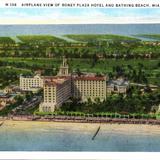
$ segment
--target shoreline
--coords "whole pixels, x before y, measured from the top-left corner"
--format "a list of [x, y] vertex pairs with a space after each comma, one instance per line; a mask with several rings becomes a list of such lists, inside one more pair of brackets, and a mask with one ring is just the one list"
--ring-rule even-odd
[[53, 122], [70, 123], [81, 123], [98, 124], [129, 124], [146, 125], [160, 125], [160, 120], [154, 119], [136, 119], [118, 118], [111, 118], [87, 117], [79, 117], [61, 116], [48, 117], [30, 116], [22, 116], [18, 115], [20, 116], [0, 117], [0, 121], [3, 121], [0, 124], [0, 126], [4, 124], [2, 123], [5, 121], [23, 121], [40, 122]]
[[[26, 150], [40, 151], [38, 150], [44, 151], [48, 150], [49, 151], [67, 151], [65, 150], [75, 151], [79, 150], [80, 151], [84, 150], [85, 151], [122, 151], [124, 145], [124, 151], [156, 151], [160, 151], [156, 148], [160, 145], [160, 126], [156, 125], [122, 124], [112, 124], [80, 123], [78, 124], [74, 123], [52, 122], [27, 121], [21, 121], [5, 120], [4, 125], [0, 128], [1, 140], [1, 145], [4, 150], [13, 150], [13, 145], [15, 150], [23, 151], [22, 150], [28, 151]], [[92, 139], [96, 132], [100, 125], [99, 132], [93, 141]]]
[[69, 134], [71, 133], [76, 134], [82, 133], [86, 135], [87, 133], [92, 138], [93, 136], [96, 132], [99, 127], [100, 127], [100, 134], [107, 135], [117, 134], [118, 135], [139, 136], [160, 135], [160, 126], [156, 125], [147, 125], [141, 124], [143, 125], [135, 124], [108, 124], [102, 123], [104, 124], [92, 123], [79, 123], [78, 125], [75, 123], [70, 122], [66, 123], [62, 122], [56, 122], [28, 121], [19, 121], [5, 120], [4, 125], [0, 127], [1, 129], [1, 133], [3, 133], [7, 131], [11, 131], [14, 133], [20, 133], [25, 132], [26, 134], [31, 132], [36, 133], [41, 132], [42, 134], [46, 134], [52, 132], [56, 134], [62, 134], [63, 136], [64, 133]]

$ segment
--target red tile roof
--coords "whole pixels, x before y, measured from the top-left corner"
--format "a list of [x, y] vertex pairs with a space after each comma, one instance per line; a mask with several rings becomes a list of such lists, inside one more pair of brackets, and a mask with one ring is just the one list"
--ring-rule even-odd
[[54, 85], [55, 85], [55, 86], [63, 84], [64, 82], [70, 79], [71, 78], [65, 77], [66, 78], [62, 77], [64, 78], [60, 77], [47, 77], [49, 78], [45, 79], [44, 84], [47, 85], [51, 85], [49, 86]]
[[77, 77], [73, 77], [73, 80], [83, 80], [96, 81], [101, 81], [106, 80], [106, 77], [104, 76], [75, 76]]

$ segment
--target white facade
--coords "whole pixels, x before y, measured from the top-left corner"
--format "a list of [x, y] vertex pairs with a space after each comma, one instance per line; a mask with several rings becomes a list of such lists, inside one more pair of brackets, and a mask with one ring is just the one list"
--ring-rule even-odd
[[108, 94], [115, 93], [119, 93], [126, 94], [127, 91], [129, 87], [129, 81], [125, 81], [124, 79], [120, 78], [116, 80], [112, 80], [108, 83], [107, 88], [107, 92]]
[[32, 77], [25, 77], [21, 75], [20, 78], [20, 89], [24, 91], [33, 91], [34, 93], [35, 89], [43, 88], [43, 79], [40, 75], [36, 75]]
[[79, 99], [84, 102], [89, 100], [87, 99], [90, 99], [91, 101], [95, 101], [98, 97], [100, 101], [102, 101], [106, 99], [106, 77], [104, 76], [100, 77], [90, 76], [80, 76], [82, 77], [77, 77], [73, 78], [72, 86], [73, 90], [73, 97]]
[[57, 108], [59, 107], [71, 97], [71, 82], [70, 78], [66, 79], [67, 78], [62, 78], [54, 77], [50, 79], [48, 79], [44, 82], [44, 86], [43, 95], [44, 99], [42, 103], [40, 104], [39, 109], [40, 112], [52, 112]]

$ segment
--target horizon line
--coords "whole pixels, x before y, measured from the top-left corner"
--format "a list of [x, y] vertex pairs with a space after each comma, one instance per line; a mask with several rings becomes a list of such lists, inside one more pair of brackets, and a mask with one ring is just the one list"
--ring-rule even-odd
[[0, 26], [5, 25], [133, 25], [131, 24], [136, 25], [140, 25], [145, 24], [143, 25], [152, 24], [160, 24], [160, 22], [142, 22], [138, 23], [140, 22], [134, 22], [136, 23], [132, 22], [130, 23], [33, 23], [35, 24], [31, 23], [15, 23], [11, 24], [7, 23], [2, 24], [4, 23], [0, 23]]

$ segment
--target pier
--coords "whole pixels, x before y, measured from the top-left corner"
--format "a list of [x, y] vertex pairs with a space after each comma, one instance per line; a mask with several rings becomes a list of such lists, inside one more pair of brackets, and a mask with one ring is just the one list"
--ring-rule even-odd
[[97, 135], [98, 134], [100, 130], [100, 126], [99, 126], [92, 138], [93, 141]]

